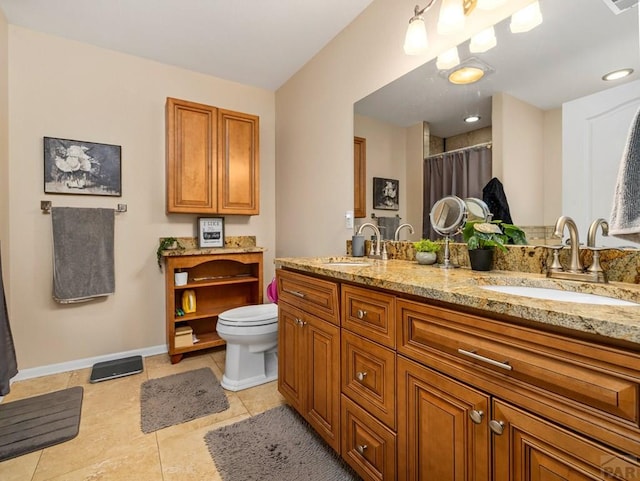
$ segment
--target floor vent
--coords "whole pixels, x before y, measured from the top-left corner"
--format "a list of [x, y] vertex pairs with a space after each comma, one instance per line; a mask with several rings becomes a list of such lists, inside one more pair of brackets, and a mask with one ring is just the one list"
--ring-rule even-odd
[[637, 5], [640, 0], [602, 0], [616, 15], [624, 11]]

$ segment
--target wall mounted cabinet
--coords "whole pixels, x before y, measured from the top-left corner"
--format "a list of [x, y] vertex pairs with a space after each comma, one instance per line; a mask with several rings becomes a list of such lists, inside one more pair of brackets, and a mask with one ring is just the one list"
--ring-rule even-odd
[[206, 105], [168, 97], [166, 104], [166, 213], [224, 214], [259, 215], [259, 116], [231, 111]]

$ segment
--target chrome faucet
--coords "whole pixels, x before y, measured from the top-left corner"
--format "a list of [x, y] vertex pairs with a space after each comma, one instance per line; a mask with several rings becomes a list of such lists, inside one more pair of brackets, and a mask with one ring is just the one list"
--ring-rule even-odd
[[371, 223], [362, 223], [358, 229], [357, 234], [358, 235], [362, 234], [362, 232], [365, 227], [369, 227], [373, 229], [376, 236], [376, 243], [375, 254], [372, 247], [368, 257], [377, 258], [381, 258], [381, 234], [379, 228], [375, 225]]
[[595, 244], [598, 227], [602, 228], [602, 236], [608, 236], [608, 232], [609, 228], [608, 222], [602, 218], [598, 218], [592, 222], [590, 226], [588, 231], [588, 235], [587, 246], [590, 247], [596, 247]]
[[579, 273], [583, 272], [583, 267], [579, 255], [579, 236], [577, 226], [575, 222], [571, 217], [566, 216], [562, 216], [557, 219], [554, 231], [555, 236], [562, 238], [565, 226], [569, 229], [569, 239], [571, 252], [570, 255], [570, 263], [568, 269], [563, 269], [566, 271], [572, 273]]
[[399, 241], [399, 236], [401, 229], [406, 228], [410, 229], [409, 230], [410, 234], [414, 234], [414, 230], [413, 226], [407, 223], [404, 223], [399, 226], [396, 230], [394, 234], [394, 239], [395, 241]]

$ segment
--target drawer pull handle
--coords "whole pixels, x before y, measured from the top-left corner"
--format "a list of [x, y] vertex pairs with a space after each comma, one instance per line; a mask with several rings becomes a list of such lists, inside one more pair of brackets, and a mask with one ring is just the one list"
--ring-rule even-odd
[[492, 420], [489, 423], [489, 427], [492, 432], [497, 435], [502, 435], [504, 430], [504, 421]]
[[357, 317], [360, 319], [364, 319], [366, 316], [368, 311], [360, 309], [357, 312]]
[[363, 455], [365, 450], [366, 450], [368, 446], [366, 444], [364, 445], [358, 445], [356, 446], [356, 450], [357, 450], [359, 454]]
[[357, 372], [356, 375], [357, 380], [361, 382], [364, 381], [365, 377], [367, 376], [367, 372]]
[[294, 322], [300, 327], [304, 327], [307, 324], [306, 321], [304, 321], [298, 318], [295, 318]]
[[293, 295], [300, 298], [305, 298], [305, 294], [301, 292], [287, 289], [283, 289], [283, 292], [285, 292]]
[[458, 349], [458, 353], [471, 358], [488, 363], [489, 364], [509, 371], [513, 369], [511, 365], [509, 365], [507, 361], [503, 362], [500, 362], [477, 354], [473, 351], [469, 351], [462, 349]]
[[484, 416], [484, 412], [481, 410], [471, 410], [469, 413], [469, 417], [471, 418], [472, 422], [476, 424], [480, 424], [481, 423]]

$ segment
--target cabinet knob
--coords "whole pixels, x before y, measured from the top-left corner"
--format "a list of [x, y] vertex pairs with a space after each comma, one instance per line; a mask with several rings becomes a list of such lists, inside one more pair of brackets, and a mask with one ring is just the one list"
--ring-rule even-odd
[[357, 372], [356, 374], [356, 378], [357, 380], [362, 382], [365, 378], [367, 376], [367, 372]]
[[472, 410], [469, 412], [469, 416], [471, 419], [475, 424], [479, 424], [481, 423], [484, 416], [484, 412], [481, 410]]
[[295, 318], [294, 322], [300, 327], [304, 327], [307, 323], [307, 322], [302, 320], [298, 318]]
[[360, 309], [357, 312], [357, 317], [360, 319], [364, 319], [367, 314], [367, 311]]
[[368, 446], [366, 444], [364, 445], [358, 445], [356, 446], [356, 450], [357, 450], [359, 454], [363, 455], [365, 450], [366, 450]]
[[499, 435], [503, 434], [504, 428], [504, 421], [492, 420], [490, 421], [489, 422], [489, 427], [494, 434]]

